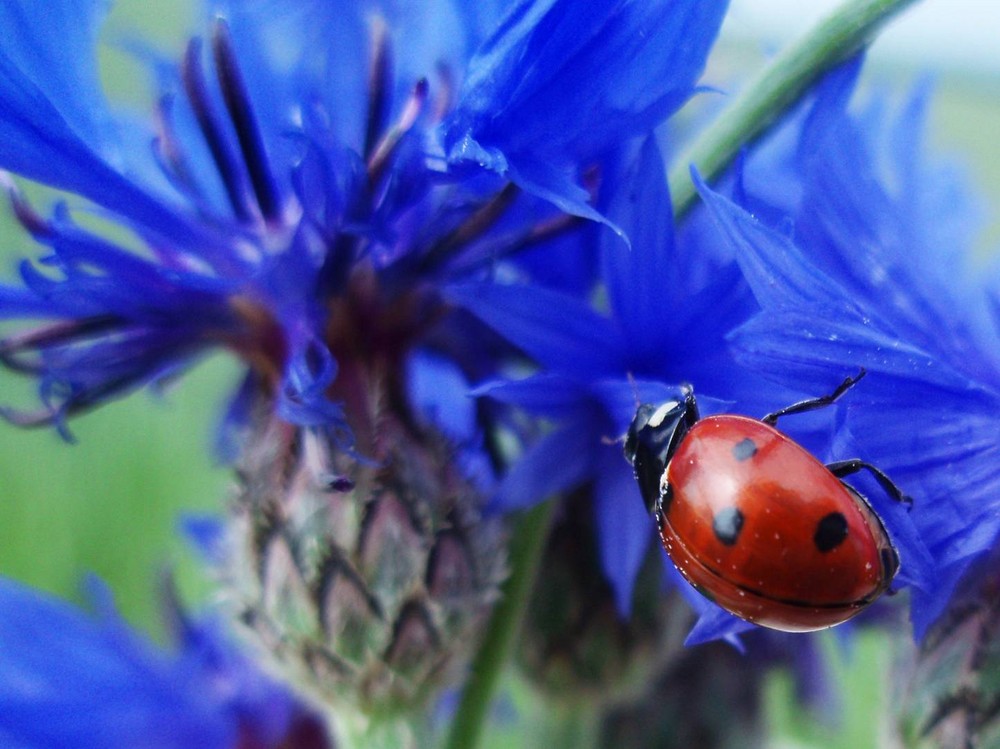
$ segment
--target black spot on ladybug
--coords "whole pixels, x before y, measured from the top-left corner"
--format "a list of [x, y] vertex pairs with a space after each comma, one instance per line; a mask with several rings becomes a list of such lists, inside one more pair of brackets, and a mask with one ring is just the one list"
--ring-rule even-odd
[[745, 438], [733, 446], [732, 451], [735, 459], [741, 462], [750, 459], [757, 453], [758, 449], [756, 445], [751, 438]]
[[846, 518], [839, 512], [831, 512], [822, 518], [817, 525], [813, 540], [819, 552], [828, 552], [840, 545], [847, 536], [848, 526]]
[[744, 517], [741, 511], [735, 507], [728, 507], [715, 514], [713, 520], [713, 530], [715, 535], [720, 542], [727, 546], [731, 546], [736, 543], [744, 522]]

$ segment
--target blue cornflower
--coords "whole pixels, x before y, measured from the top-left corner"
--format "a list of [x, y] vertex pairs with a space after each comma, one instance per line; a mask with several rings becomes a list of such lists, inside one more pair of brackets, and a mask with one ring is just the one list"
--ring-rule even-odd
[[[728, 333], [758, 309], [734, 262], [714, 251], [703, 224], [675, 236], [662, 156], [652, 137], [624, 161], [628, 166], [610, 180], [606, 216], [630, 238], [631, 247], [609, 230], [600, 239], [602, 288], [597, 296], [607, 298], [607, 309], [598, 309], [586, 298], [526, 285], [467, 284], [450, 289], [449, 296], [482, 319], [540, 365], [542, 372], [522, 380], [488, 382], [479, 392], [554, 422], [554, 429], [530, 445], [505, 476], [493, 504], [507, 510], [523, 507], [585, 485], [591, 485], [603, 568], [613, 586], [620, 612], [630, 611], [634, 580], [652, 539], [654, 526], [641, 498], [630, 466], [623, 458], [621, 440], [635, 414], [637, 402], [659, 402], [677, 398], [682, 382], [694, 383], [708, 411], [724, 407], [760, 414], [789, 397], [737, 365], [725, 340]], [[690, 591], [701, 619], [691, 642], [730, 635], [748, 626]]]
[[[881, 501], [878, 490], [869, 494], [900, 550], [900, 581], [911, 584], [911, 616], [918, 638], [941, 615], [963, 575], [996, 545], [1000, 531], [997, 423], [1000, 389], [995, 290], [974, 267], [969, 253], [974, 211], [956, 171], [927, 159], [920, 144], [926, 95], [915, 95], [896, 118], [886, 117], [886, 105], [877, 99], [857, 116], [846, 111], [858, 71], [855, 63], [831, 76], [803, 117], [745, 167], [741, 197], [734, 202], [704, 187], [701, 192], [744, 272], [763, 311], [733, 334], [741, 361], [792, 387], [813, 388], [846, 368], [864, 366], [870, 374], [851, 399], [842, 438], [848, 449], [883, 467], [913, 500], [911, 511]], [[783, 162], [784, 194], [760, 192], [757, 186], [771, 182], [772, 166]]]
[[175, 609], [173, 614], [178, 647], [176, 654], [162, 651], [128, 628], [113, 610], [104, 588], [93, 586], [101, 610], [91, 618], [67, 604], [0, 577], [0, 744], [11, 749], [38, 747], [145, 749], [149, 747], [223, 749], [321, 749], [330, 745], [321, 719], [255, 666], [225, 638], [217, 622], [189, 620]]
[[490, 371], [489, 351], [450, 314], [436, 293], [441, 280], [473, 273], [519, 250], [571, 231], [580, 217], [597, 218], [584, 177], [615, 140], [649, 130], [685, 98], [721, 20], [726, 3], [668, 0], [639, 4], [615, 0], [583, 4], [559, 0], [516, 3], [504, 16], [489, 3], [301, 2], [206, 0], [207, 38], [194, 37], [177, 65], [151, 56], [160, 91], [154, 118], [143, 124], [110, 108], [99, 87], [94, 47], [106, 4], [97, 0], [65, 0], [41, 13], [34, 0], [14, 0], [0, 9], [0, 27], [13, 42], [0, 51], [0, 167], [86, 199], [83, 203], [126, 230], [127, 240], [109, 239], [62, 203], [48, 218], [33, 209], [11, 181], [7, 183], [18, 220], [51, 254], [21, 266], [22, 286], [0, 286], [0, 316], [53, 321], [3, 341], [0, 355], [9, 368], [38, 378], [41, 410], [5, 413], [20, 424], [54, 423], [138, 388], [174, 377], [214, 347], [234, 351], [249, 365], [227, 417], [230, 426], [243, 424], [262, 395], [275, 401], [278, 416], [295, 424], [364, 432], [356, 388], [359, 372], [389, 372], [400, 381], [423, 360], [410, 357], [420, 347], [465, 374]]

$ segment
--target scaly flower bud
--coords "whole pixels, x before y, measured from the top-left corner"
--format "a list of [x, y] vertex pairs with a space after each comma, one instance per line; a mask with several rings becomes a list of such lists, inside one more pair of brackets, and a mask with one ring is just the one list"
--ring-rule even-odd
[[238, 616], [295, 682], [320, 695], [326, 703], [382, 714], [406, 711], [423, 704], [453, 679], [477, 641], [504, 573], [504, 553], [498, 523], [482, 523], [477, 510], [481, 495], [460, 469], [453, 446], [440, 433], [405, 422], [398, 414], [386, 409], [373, 418], [372, 449], [363, 460], [339, 448], [328, 435], [264, 416], [257, 425], [238, 466], [239, 488], [230, 508], [229, 553], [224, 569]]

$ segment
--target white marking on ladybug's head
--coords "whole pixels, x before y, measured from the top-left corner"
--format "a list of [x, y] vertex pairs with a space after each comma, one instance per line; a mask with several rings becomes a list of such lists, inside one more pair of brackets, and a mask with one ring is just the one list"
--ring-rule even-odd
[[655, 428], [660, 426], [667, 415], [669, 413], [675, 409], [680, 405], [680, 401], [669, 401], [660, 405], [653, 413], [650, 417], [647, 423], [651, 427]]

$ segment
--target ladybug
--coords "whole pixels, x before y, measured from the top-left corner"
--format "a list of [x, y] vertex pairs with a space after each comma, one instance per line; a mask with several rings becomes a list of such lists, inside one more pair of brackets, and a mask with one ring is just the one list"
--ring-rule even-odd
[[682, 401], [639, 407], [625, 439], [625, 450], [649, 511], [655, 515], [662, 544], [679, 572], [700, 593], [728, 611], [755, 624], [784, 631], [811, 631], [834, 626], [856, 615], [889, 589], [900, 560], [879, 517], [862, 495], [841, 478], [866, 469], [894, 501], [911, 502], [881, 469], [856, 458], [826, 465], [775, 427], [778, 418], [830, 406], [866, 374], [863, 368], [828, 395], [799, 402], [758, 419], [728, 413], [700, 418], [692, 388], [684, 386]]

